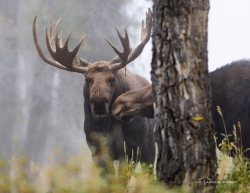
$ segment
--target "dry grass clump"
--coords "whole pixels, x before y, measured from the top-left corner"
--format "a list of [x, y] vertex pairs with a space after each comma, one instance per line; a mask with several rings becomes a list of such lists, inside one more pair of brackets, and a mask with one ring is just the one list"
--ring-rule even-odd
[[[13, 157], [8, 160], [0, 160], [0, 193], [184, 193], [188, 192], [188, 187], [182, 187], [174, 189], [170, 189], [161, 183], [157, 181], [155, 176], [152, 171], [154, 166], [138, 165], [138, 159], [127, 160], [126, 152], [126, 148], [124, 148], [125, 154], [125, 162], [119, 164], [119, 172], [116, 176], [112, 160], [106, 162], [107, 169], [105, 173], [99, 169], [83, 155], [81, 155], [71, 158], [66, 161], [52, 162], [46, 165], [37, 164], [25, 157]], [[219, 145], [220, 151], [218, 154], [218, 176], [216, 192], [219, 193], [231, 192], [240, 193], [250, 193], [250, 161], [244, 155], [241, 142], [241, 127], [239, 123], [233, 129], [232, 136], [228, 133], [224, 124], [225, 133], [224, 140]], [[218, 106], [218, 111], [224, 122], [223, 114]], [[230, 157], [233, 153], [235, 157]], [[137, 153], [134, 153], [135, 158]]]
[[[132, 172], [127, 170], [128, 166], [125, 164], [120, 164], [120, 169], [118, 178], [114, 175], [114, 171], [112, 168], [112, 173], [108, 173], [101, 177], [100, 176], [101, 171], [93, 164], [86, 165], [86, 160], [82, 154], [65, 162], [53, 163], [43, 166], [36, 164], [24, 157], [13, 158], [8, 161], [0, 160], [0, 192], [3, 193], [169, 193], [177, 191], [167, 189], [164, 185], [157, 182], [151, 172], [147, 172], [152, 169], [142, 165], [142, 170], [145, 172]], [[132, 165], [128, 167], [136, 167]]]
[[220, 192], [222, 193], [226, 192], [245, 193], [250, 193], [250, 160], [244, 156], [245, 151], [249, 151], [249, 149], [243, 150], [242, 144], [241, 127], [240, 122], [233, 126], [233, 133], [229, 134], [226, 127], [222, 111], [218, 106], [217, 110], [223, 122], [225, 133], [224, 138], [219, 145], [221, 152], [218, 153], [218, 181], [216, 192]]

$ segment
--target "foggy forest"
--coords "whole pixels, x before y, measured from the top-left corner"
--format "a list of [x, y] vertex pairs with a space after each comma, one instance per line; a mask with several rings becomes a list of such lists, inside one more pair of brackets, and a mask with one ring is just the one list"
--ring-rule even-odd
[[[44, 63], [40, 58], [34, 45], [32, 34], [32, 22], [35, 16], [37, 16], [39, 39], [45, 51], [45, 29], [51, 17], [56, 20], [62, 16], [62, 21], [60, 25], [64, 37], [70, 32], [72, 32], [70, 47], [75, 45], [82, 35], [86, 35], [87, 37], [80, 51], [80, 55], [91, 61], [110, 59], [114, 57], [114, 53], [105, 40], [104, 36], [110, 39], [117, 44], [117, 36], [115, 30], [115, 26], [119, 29], [127, 28], [131, 41], [132, 46], [139, 41], [140, 31], [140, 24], [145, 12], [152, 2], [146, 1], [125, 0], [121, 1], [112, 0], [108, 3], [105, 3], [101, 0], [74, 0], [76, 1], [57, 0], [53, 1], [49, 0], [21, 0], [1, 0], [0, 3], [0, 77], [1, 82], [0, 87], [1, 92], [0, 97], [0, 158], [8, 158], [12, 156], [24, 155], [28, 156], [31, 160], [42, 163], [53, 160], [59, 159], [66, 159], [71, 156], [79, 153], [83, 153], [91, 159], [90, 153], [85, 141], [85, 135], [83, 129], [83, 122], [84, 118], [83, 107], [83, 90], [84, 76], [57, 69]], [[139, 58], [128, 66], [134, 70], [150, 79], [150, 60], [151, 54]], [[150, 51], [150, 44], [145, 49]]]
[[[249, 158], [245, 157], [242, 142], [238, 148], [239, 141], [236, 130], [242, 131], [240, 123], [229, 127], [233, 132], [227, 135], [225, 120], [223, 120], [223, 130], [221, 143], [215, 145], [216, 139], [212, 121], [209, 113], [209, 129], [201, 124], [207, 118], [201, 114], [186, 117], [192, 127], [204, 126], [199, 132], [210, 142], [206, 142], [195, 133], [187, 132], [182, 116], [177, 120], [173, 112], [168, 114], [171, 104], [165, 98], [170, 98], [184, 112], [190, 113], [196, 108], [190, 108], [169, 95], [169, 88], [174, 85], [178, 87], [188, 81], [196, 80], [192, 75], [198, 68], [192, 68], [186, 64], [196, 64], [195, 60], [202, 64], [196, 74], [206, 79], [206, 86], [201, 86], [208, 94], [198, 100], [201, 94], [195, 94], [193, 102], [210, 103], [206, 107], [208, 114], [211, 110], [210, 102], [210, 78], [213, 79], [210, 70], [217, 70], [222, 74], [215, 77], [224, 77], [223, 62], [229, 60], [227, 67], [234, 66], [231, 62], [249, 64], [249, 58], [245, 53], [248, 49], [248, 36], [240, 34], [236, 36], [234, 30], [248, 32], [241, 26], [232, 28], [233, 37], [228, 31], [231, 31], [231, 20], [226, 13], [243, 17], [240, 13], [250, 12], [246, 9], [242, 12], [242, 8], [233, 10], [233, 0], [224, 7], [224, 2], [216, 0], [169, 1], [159, 0], [72, 0], [0, 0], [0, 193], [38, 193], [49, 192], [53, 193], [72, 192], [86, 193], [95, 192], [109, 193], [116, 192], [136, 193], [141, 192], [155, 193], [192, 192], [190, 188], [211, 184], [214, 188], [204, 192], [237, 192], [248, 193], [250, 189], [250, 165]], [[126, 67], [136, 74], [140, 75], [149, 81], [144, 80], [150, 88], [148, 95], [143, 92], [139, 100], [131, 94], [136, 100], [146, 104], [146, 97], [150, 99], [150, 117], [138, 114], [130, 119], [117, 119], [113, 110], [107, 120], [113, 120], [112, 127], [105, 128], [99, 122], [93, 126], [87, 122], [85, 126], [93, 128], [98, 124], [100, 131], [107, 128], [105, 135], [108, 139], [119, 141], [124, 152], [117, 150], [123, 157], [112, 159], [108, 151], [100, 151], [104, 158], [98, 166], [96, 156], [99, 149], [87, 141], [84, 129], [84, 120], [88, 120], [88, 115], [93, 114], [90, 97], [86, 101], [91, 113], [84, 115], [84, 104], [83, 87], [86, 75], [67, 71], [72, 69], [62, 70], [45, 63], [39, 55], [33, 39], [32, 26], [35, 17], [39, 42], [46, 56], [51, 58], [46, 45], [46, 28], [52, 20], [56, 21], [61, 18], [59, 29], [63, 31], [62, 36], [63, 42], [71, 32], [69, 48], [73, 49], [84, 34], [86, 37], [75, 59], [79, 56], [93, 63], [98, 60], [103, 66], [117, 55], [119, 62], [106, 64], [118, 64], [119, 69]], [[154, 158], [151, 163], [141, 163], [139, 146], [133, 144], [130, 152], [126, 151], [126, 138], [118, 138], [116, 134], [110, 137], [108, 129], [122, 129], [119, 121], [124, 123], [126, 129], [131, 120], [137, 122], [133, 126], [143, 130], [147, 138], [140, 131], [138, 135], [131, 129], [132, 142], [145, 141], [150, 141], [153, 148], [145, 151]], [[189, 46], [200, 46], [202, 42], [191, 43], [197, 38], [188, 30], [193, 27], [201, 30], [197, 37], [204, 37], [202, 51], [193, 51], [193, 55], [198, 54], [205, 57], [198, 59], [183, 52], [183, 66], [176, 58], [175, 53], [180, 53], [181, 48], [187, 48], [180, 40], [187, 40]], [[242, 102], [243, 106], [235, 105], [230, 112], [223, 112], [217, 104], [213, 110], [223, 119], [223, 113], [234, 113], [238, 115], [246, 105]], [[215, 88], [223, 93], [218, 96], [236, 96], [238, 103], [238, 95], [249, 101], [249, 96], [244, 98], [241, 92], [228, 90], [228, 94], [222, 90], [225, 80]], [[127, 90], [118, 85], [121, 91], [141, 91], [135, 86], [137, 79], [131, 79]], [[198, 146], [200, 151], [191, 148], [196, 144], [188, 138], [196, 139], [211, 150]], [[243, 76], [235, 74], [235, 78], [244, 82], [235, 84], [236, 87], [247, 85], [249, 79], [244, 80]], [[152, 128], [151, 133], [145, 130], [137, 119], [139, 117]], [[127, 53], [127, 58], [113, 48], [105, 39], [110, 40], [119, 49]], [[145, 41], [146, 46], [138, 49], [136, 57], [131, 60], [131, 53]], [[114, 82], [118, 80], [102, 79], [110, 84], [109, 92], [115, 90]], [[207, 161], [199, 162], [191, 154], [206, 160], [204, 155], [212, 161], [210, 166]], [[116, 28], [123, 34], [126, 28], [130, 41], [129, 45], [127, 36], [121, 38]], [[97, 115], [105, 114], [112, 108], [102, 101], [106, 109]], [[248, 17], [233, 21], [242, 25]], [[178, 71], [175, 83], [169, 76]], [[171, 43], [180, 36], [179, 47]], [[172, 30], [177, 30], [181, 35], [170, 35]], [[172, 182], [166, 182], [159, 178], [160, 174]], [[162, 162], [168, 169], [160, 166], [159, 158], [164, 158]], [[210, 174], [202, 165], [212, 167]], [[101, 165], [103, 160], [107, 161], [107, 169]], [[250, 131], [244, 130], [243, 134], [246, 139]], [[96, 100], [95, 108], [99, 109], [100, 101]], [[198, 177], [197, 168], [205, 175]], [[116, 172], [115, 162], [121, 162]], [[226, 26], [225, 17], [229, 22], [230, 30]], [[181, 149], [184, 153], [172, 153], [176, 150]], [[173, 89], [179, 96], [181, 89]], [[194, 172], [192, 180], [187, 172]], [[86, 87], [90, 88], [87, 75]], [[233, 48], [232, 54], [225, 48]], [[228, 141], [229, 137], [234, 138], [235, 142]], [[169, 134], [170, 125], [174, 134]], [[179, 181], [176, 186], [171, 180]], [[190, 143], [182, 143], [186, 138]], [[169, 47], [168, 51], [159, 49]], [[189, 161], [183, 163], [182, 157]], [[172, 118], [175, 124], [169, 124]], [[153, 140], [146, 140], [151, 135]], [[166, 150], [165, 155], [159, 150]], [[111, 146], [115, 143], [105, 142]], [[194, 14], [201, 13], [199, 18]], [[102, 139], [97, 138], [101, 145]], [[145, 19], [145, 25], [140, 22]], [[107, 68], [113, 73], [113, 68]], [[117, 93], [113, 98], [119, 98]], [[244, 54], [239, 58], [237, 54]], [[218, 13], [224, 16], [219, 18]], [[166, 80], [171, 82], [170, 87]], [[234, 111], [236, 106], [239, 111]], [[180, 127], [175, 126], [180, 122]], [[173, 65], [169, 65], [173, 59]], [[245, 86], [243, 90], [249, 90]], [[178, 172], [175, 166], [180, 168]], [[100, 100], [100, 89], [98, 95]]]

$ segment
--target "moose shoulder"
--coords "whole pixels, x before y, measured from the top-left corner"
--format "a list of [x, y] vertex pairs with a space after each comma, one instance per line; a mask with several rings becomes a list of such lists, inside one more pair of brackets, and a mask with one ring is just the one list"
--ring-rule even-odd
[[[224, 66], [214, 71], [209, 74], [211, 84], [212, 100], [212, 115], [215, 126], [216, 134], [219, 144], [223, 138], [221, 134], [225, 132], [222, 120], [215, 107], [220, 106], [223, 112], [228, 134], [232, 134], [233, 124], [241, 123], [241, 135], [238, 131], [238, 137], [241, 137], [243, 148], [244, 149], [250, 148], [250, 143], [249, 139], [250, 135], [250, 89], [249, 85], [250, 79], [250, 61], [242, 60]], [[142, 116], [152, 118], [154, 114], [153, 106], [154, 100], [152, 85], [145, 86], [146, 87], [126, 92], [117, 98], [113, 104], [112, 110], [114, 117], [119, 120], [127, 120], [135, 117]], [[250, 153], [249, 151], [245, 153], [247, 157], [250, 157]]]
[[[107, 143], [110, 151], [114, 159], [119, 160], [124, 158], [125, 152], [130, 160], [139, 158], [141, 162], [153, 163], [155, 154], [153, 135], [153, 129], [154, 125], [152, 121], [142, 117], [135, 118], [133, 121], [129, 122], [118, 121], [112, 117], [111, 107], [115, 99], [124, 92], [144, 87], [149, 84], [145, 79], [123, 68], [139, 56], [150, 37], [152, 25], [152, 14], [150, 8], [146, 15], [146, 22], [142, 22], [141, 35], [141, 41], [136, 48], [131, 49], [127, 32], [125, 32], [124, 38], [117, 29], [117, 32], [123, 48], [123, 52], [119, 51], [108, 39], [107, 41], [117, 55], [112, 61], [99, 61], [91, 63], [84, 59], [77, 56], [77, 53], [85, 37], [83, 37], [75, 48], [70, 52], [68, 48], [69, 36], [64, 44], [58, 32], [58, 25], [60, 20], [54, 25], [50, 24], [46, 32], [46, 41], [48, 50], [52, 58], [48, 58], [43, 52], [38, 41], [36, 30], [36, 17], [33, 23], [33, 35], [35, 44], [39, 55], [45, 62], [51, 65], [68, 71], [81, 73], [85, 75], [84, 94], [84, 107], [85, 115], [84, 126], [87, 142], [92, 152], [93, 158], [97, 163], [105, 168], [105, 156], [102, 152], [102, 147], [103, 143], [100, 141], [100, 137], [107, 139]], [[139, 155], [135, 156], [136, 152]]]
[[[219, 144], [223, 137], [220, 133], [225, 133], [223, 123], [221, 118], [215, 107], [219, 106], [222, 110], [228, 134], [232, 134], [233, 126], [240, 122], [241, 126], [241, 131], [237, 129], [238, 136], [241, 140], [242, 145], [245, 150], [250, 147], [250, 139], [249, 141], [250, 133], [250, 88], [249, 84], [250, 80], [250, 61], [246, 60], [240, 60], [224, 66], [214, 71], [209, 74], [210, 78], [212, 95], [212, 113]], [[250, 159], [250, 151], [246, 151], [245, 154]]]

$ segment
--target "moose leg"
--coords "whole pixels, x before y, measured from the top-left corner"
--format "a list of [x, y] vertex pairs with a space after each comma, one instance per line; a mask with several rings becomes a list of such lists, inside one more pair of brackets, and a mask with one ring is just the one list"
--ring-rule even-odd
[[100, 167], [103, 171], [103, 174], [107, 172], [108, 168], [109, 155], [108, 148], [106, 132], [105, 125], [101, 123], [95, 121], [91, 115], [91, 113], [89, 105], [85, 100], [84, 103], [85, 116], [84, 125], [84, 130], [86, 137], [86, 141], [90, 149], [92, 154], [92, 158], [96, 165]]
[[125, 155], [124, 150], [124, 138], [122, 128], [120, 123], [114, 120], [114, 123], [113, 121], [109, 130], [109, 134], [108, 136], [111, 148], [112, 154], [112, 156], [114, 160], [113, 164], [115, 175], [117, 178], [118, 176], [120, 167], [120, 163], [123, 159], [124, 160]]
[[124, 138], [121, 124], [119, 122], [115, 121], [114, 122], [111, 126], [109, 134], [109, 139], [111, 143], [113, 158], [113, 159], [118, 160], [123, 160], [125, 156], [124, 149]]
[[106, 152], [107, 147], [106, 146], [104, 140], [101, 139], [105, 137], [100, 133], [94, 132], [90, 132], [92, 133], [86, 133], [86, 140], [88, 145], [90, 149], [92, 154], [92, 158], [95, 164], [103, 170], [102, 173], [106, 173], [108, 170], [108, 165], [107, 160], [108, 162], [109, 158]]

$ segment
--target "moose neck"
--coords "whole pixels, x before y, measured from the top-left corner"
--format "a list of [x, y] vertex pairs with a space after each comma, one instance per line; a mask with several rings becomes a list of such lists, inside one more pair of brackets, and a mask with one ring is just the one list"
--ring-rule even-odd
[[134, 74], [128, 70], [124, 68], [122, 69], [121, 69], [117, 72], [116, 81], [114, 92], [111, 101], [111, 105], [117, 97], [126, 92], [130, 90], [131, 88], [131, 84], [130, 80], [136, 75]]

